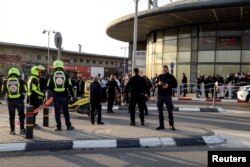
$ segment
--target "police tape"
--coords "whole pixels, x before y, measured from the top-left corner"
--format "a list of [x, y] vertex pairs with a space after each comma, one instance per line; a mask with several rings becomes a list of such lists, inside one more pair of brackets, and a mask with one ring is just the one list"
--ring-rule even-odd
[[44, 108], [50, 106], [53, 101], [53, 97], [52, 97], [45, 102], [45, 103], [34, 110], [33, 111], [33, 112], [26, 113], [26, 116], [32, 116], [37, 113], [39, 112]]

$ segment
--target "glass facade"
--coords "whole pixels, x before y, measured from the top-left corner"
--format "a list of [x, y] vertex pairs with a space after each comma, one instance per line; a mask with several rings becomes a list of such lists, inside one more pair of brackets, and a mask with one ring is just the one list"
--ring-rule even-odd
[[[146, 70], [147, 75], [151, 77], [162, 72], [162, 65], [168, 65], [170, 70], [176, 77], [179, 83], [181, 82], [183, 72], [187, 75], [189, 84], [195, 82], [196, 77], [202, 74], [208, 75], [217, 74], [225, 76], [229, 73], [246, 72], [250, 72], [250, 22], [227, 22], [225, 23], [216, 23], [188, 25], [179, 27], [151, 32], [147, 37]], [[171, 71], [170, 67], [170, 63], [174, 63], [174, 67]]]

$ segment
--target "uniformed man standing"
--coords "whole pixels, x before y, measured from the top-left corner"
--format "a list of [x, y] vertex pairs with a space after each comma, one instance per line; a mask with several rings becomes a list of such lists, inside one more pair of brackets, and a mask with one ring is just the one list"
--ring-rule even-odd
[[61, 131], [61, 124], [60, 115], [61, 113], [60, 108], [62, 107], [64, 114], [65, 121], [67, 128], [67, 130], [72, 130], [75, 128], [71, 125], [70, 118], [70, 117], [68, 109], [68, 90], [73, 98], [74, 96], [74, 94], [71, 81], [67, 74], [64, 71], [64, 63], [60, 60], [56, 60], [53, 64], [54, 72], [51, 76], [48, 82], [48, 89], [49, 89], [54, 92], [53, 93], [54, 98], [53, 98], [55, 113], [56, 124], [57, 123], [55, 131]]
[[120, 93], [120, 91], [119, 86], [118, 86], [116, 81], [113, 75], [112, 76], [111, 74], [110, 79], [107, 83], [106, 86], [107, 84], [107, 98], [108, 102], [107, 107], [107, 113], [114, 113], [113, 109], [113, 105], [115, 100], [116, 90]]
[[138, 104], [140, 119], [142, 127], [143, 126], [145, 121], [144, 120], [144, 113], [145, 97], [147, 90], [147, 85], [146, 81], [143, 77], [139, 76], [139, 70], [140, 69], [136, 68], [134, 70], [135, 75], [129, 80], [125, 88], [125, 90], [129, 90], [130, 92], [129, 110], [130, 114], [130, 121], [131, 121], [129, 125], [133, 126], [137, 125], [135, 123], [135, 108], [136, 104]]
[[91, 118], [91, 122], [94, 126], [95, 120], [95, 116], [94, 111], [97, 110], [97, 124], [100, 125], [105, 124], [102, 122], [102, 118], [101, 111], [102, 107], [101, 103], [102, 99], [102, 91], [100, 83], [98, 81], [99, 78], [98, 77], [94, 77], [94, 83], [93, 81], [90, 85], [90, 96], [91, 112], [90, 116]]
[[169, 73], [168, 67], [169, 66], [165, 65], [163, 67], [163, 73], [157, 77], [157, 79], [155, 85], [156, 86], [158, 87], [157, 105], [159, 113], [159, 122], [160, 126], [155, 129], [158, 130], [165, 129], [164, 122], [163, 108], [163, 104], [165, 103], [167, 107], [169, 120], [170, 129], [173, 130], [175, 130], [174, 124], [173, 109], [174, 107], [172, 101], [172, 88], [176, 88], [177, 86], [177, 82], [175, 78], [172, 74]]
[[2, 89], [2, 90], [4, 94], [7, 92], [7, 96], [9, 115], [10, 129], [10, 133], [11, 135], [15, 135], [15, 110], [17, 109], [19, 117], [20, 127], [20, 134], [24, 135], [25, 133], [24, 122], [25, 118], [24, 109], [24, 93], [28, 92], [24, 81], [20, 79], [20, 73], [18, 69], [16, 68], [11, 68], [8, 73], [8, 79], [5, 81], [4, 82]]
[[[31, 69], [31, 77], [29, 78], [28, 85], [28, 96], [30, 105], [32, 105], [34, 110], [35, 109], [38, 108], [42, 103], [43, 99], [45, 96], [43, 92], [40, 88], [40, 83], [39, 79], [40, 77], [40, 73], [43, 71], [45, 71], [45, 68], [43, 66], [39, 65], [40, 66], [33, 66]], [[40, 127], [36, 122], [36, 117], [38, 113], [35, 113], [33, 119], [33, 124], [34, 128], [40, 129]]]

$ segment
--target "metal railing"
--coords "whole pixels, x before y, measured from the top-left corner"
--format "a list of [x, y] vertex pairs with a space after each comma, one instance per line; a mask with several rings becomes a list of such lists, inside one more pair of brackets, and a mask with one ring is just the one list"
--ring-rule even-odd
[[[178, 84], [177, 88], [175, 89], [173, 89], [173, 95], [178, 97], [178, 98], [182, 96], [186, 88], [186, 90], [186, 97], [190, 97], [190, 95], [192, 95], [196, 94], [196, 97], [199, 98], [209, 98], [210, 96], [209, 97], [210, 93], [212, 96], [210, 97], [220, 98], [237, 99], [237, 91], [240, 89], [238, 88], [247, 84], [239, 83], [233, 84], [229, 83], [229, 84], [218, 83], [218, 85], [215, 89], [214, 87], [215, 83], [206, 84], [202, 83], [200, 84], [194, 83], [193, 83], [186, 84], [186, 87], [185, 89], [183, 85], [184, 84]], [[215, 91], [213, 90], [216, 89]]]

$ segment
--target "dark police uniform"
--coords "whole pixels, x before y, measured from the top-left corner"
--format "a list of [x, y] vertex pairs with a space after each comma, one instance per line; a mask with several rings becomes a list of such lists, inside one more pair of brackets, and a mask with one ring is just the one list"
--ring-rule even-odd
[[158, 85], [158, 92], [157, 101], [158, 99], [157, 105], [159, 113], [159, 123], [160, 125], [158, 129], [157, 127], [157, 130], [166, 128], [165, 127], [164, 124], [163, 105], [165, 102], [168, 111], [169, 125], [172, 126], [174, 125], [173, 109], [174, 107], [172, 101], [172, 88], [176, 88], [177, 86], [177, 82], [175, 78], [172, 74], [168, 73], [165, 73], [158, 76], [157, 79], [156, 83], [158, 83], [160, 81], [164, 83], [164, 84], [168, 84], [168, 87], [166, 88], [163, 87], [163, 85]]
[[59, 131], [61, 131], [61, 123], [60, 116], [61, 112], [60, 109], [62, 105], [62, 107], [64, 114], [65, 121], [67, 128], [67, 130], [71, 130], [75, 128], [71, 125], [69, 112], [68, 109], [68, 90], [73, 98], [74, 96], [74, 94], [71, 81], [64, 71], [64, 70], [60, 68], [56, 68], [54, 72], [51, 76], [48, 82], [48, 90], [49, 88], [52, 92], [53, 90], [53, 98], [55, 113], [55, 117], [57, 125], [55, 126], [58, 127], [54, 130]]
[[115, 97], [116, 91], [117, 89], [120, 94], [120, 90], [117, 83], [113, 78], [110, 82], [109, 80], [106, 85], [107, 85], [107, 101], [108, 99], [107, 113], [114, 113], [113, 110], [113, 106], [115, 99]]
[[145, 99], [145, 95], [147, 91], [147, 84], [145, 78], [144, 78], [138, 75], [140, 74], [135, 74], [129, 81], [126, 86], [125, 89], [130, 91], [130, 97], [129, 106], [130, 118], [131, 122], [130, 125], [135, 125], [135, 107], [137, 103], [139, 108], [139, 113], [140, 117], [141, 125], [144, 125], [144, 111]]
[[95, 116], [94, 111], [97, 110], [97, 124], [103, 124], [101, 120], [102, 119], [101, 115], [101, 111], [102, 105], [101, 107], [102, 95], [102, 91], [100, 83], [97, 81], [93, 81], [95, 82], [91, 83], [90, 88], [90, 96], [91, 112], [91, 123], [94, 124], [95, 122]]
[[10, 130], [11, 130], [10, 134], [15, 134], [15, 110], [17, 109], [19, 117], [20, 127], [20, 134], [24, 134], [25, 131], [24, 126], [25, 115], [24, 112], [24, 93], [26, 93], [27, 89], [24, 81], [18, 78], [19, 76], [14, 75], [10, 75], [6, 81], [5, 79], [2, 89], [3, 93], [6, 93], [7, 91], [7, 98], [8, 104], [9, 116]]

